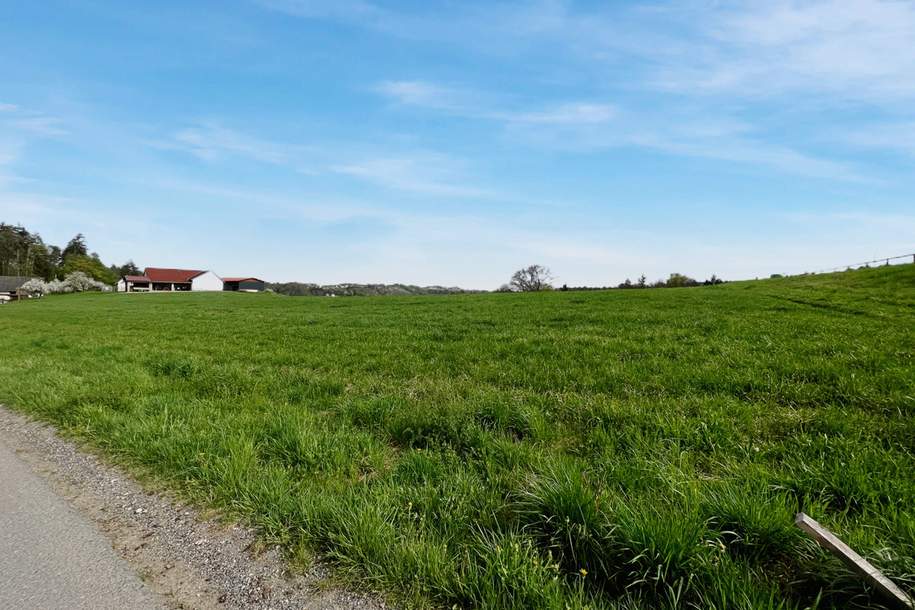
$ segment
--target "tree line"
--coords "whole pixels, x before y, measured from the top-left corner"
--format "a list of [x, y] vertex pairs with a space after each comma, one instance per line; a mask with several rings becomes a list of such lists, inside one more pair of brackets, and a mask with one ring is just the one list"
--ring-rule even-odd
[[279, 294], [290, 296], [389, 296], [438, 295], [470, 293], [475, 291], [462, 289], [458, 287], [430, 286], [422, 286], [399, 284], [366, 284], [346, 283], [330, 285], [320, 285], [311, 283], [291, 282], [268, 284], [268, 288]]
[[658, 280], [651, 283], [647, 283], [645, 275], [641, 275], [635, 283], [628, 278], [616, 287], [622, 289], [657, 288], [664, 288], [687, 287], [705, 285], [715, 285], [724, 283], [724, 280], [720, 279], [714, 274], [708, 279], [701, 281], [679, 273], [671, 273], [667, 280]]
[[111, 285], [117, 282], [121, 275], [142, 273], [131, 260], [121, 266], [115, 265], [106, 266], [95, 252], [90, 252], [84, 236], [81, 232], [75, 236], [62, 248], [56, 245], [45, 243], [39, 234], [28, 231], [25, 227], [0, 222], [0, 276], [21, 276], [39, 278], [46, 281], [60, 280], [75, 272], [81, 272], [96, 281]]
[[[515, 272], [508, 283], [501, 286], [497, 292], [533, 292], [547, 290], [556, 290], [552, 283], [554, 277], [550, 269], [541, 265], [531, 265]], [[670, 288], [720, 284], [725, 282], [714, 274], [708, 279], [700, 281], [680, 273], [671, 273], [667, 280], [659, 280], [649, 283], [645, 275], [641, 275], [635, 282], [627, 279], [614, 288], [621, 289]], [[573, 287], [564, 284], [557, 289], [562, 291], [601, 290], [613, 289], [613, 286], [599, 287], [591, 287], [587, 286]]]

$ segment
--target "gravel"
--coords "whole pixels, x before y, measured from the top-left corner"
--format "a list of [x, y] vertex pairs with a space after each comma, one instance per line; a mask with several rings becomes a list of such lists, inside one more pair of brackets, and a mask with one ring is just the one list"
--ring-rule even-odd
[[196, 509], [176, 501], [163, 493], [146, 490], [121, 470], [80, 449], [73, 441], [61, 437], [52, 426], [32, 421], [0, 405], [0, 434], [8, 445], [37, 472], [41, 473], [55, 491], [89, 519], [111, 540], [113, 548], [131, 565], [151, 590], [163, 596], [173, 608], [218, 609], [332, 609], [373, 610], [389, 607], [378, 596], [347, 591], [334, 584], [326, 567], [316, 563], [303, 571], [290, 572], [279, 548], [262, 545], [251, 528], [206, 518]]

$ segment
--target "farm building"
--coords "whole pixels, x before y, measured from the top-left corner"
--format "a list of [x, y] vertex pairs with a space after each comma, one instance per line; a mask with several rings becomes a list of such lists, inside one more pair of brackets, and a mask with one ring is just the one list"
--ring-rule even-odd
[[34, 278], [23, 276], [0, 276], [0, 302], [5, 302], [11, 300], [17, 299], [20, 297], [19, 290], [23, 284]]
[[229, 278], [223, 278], [223, 290], [228, 291], [259, 292], [265, 290], [265, 282], [260, 279], [252, 277], [231, 277]]
[[129, 275], [125, 275], [120, 278], [116, 285], [116, 290], [119, 292], [144, 292], [150, 290], [150, 280], [147, 276]]
[[223, 280], [211, 271], [147, 267], [142, 276], [132, 275], [125, 275], [117, 282], [117, 292], [178, 291], [223, 291]]

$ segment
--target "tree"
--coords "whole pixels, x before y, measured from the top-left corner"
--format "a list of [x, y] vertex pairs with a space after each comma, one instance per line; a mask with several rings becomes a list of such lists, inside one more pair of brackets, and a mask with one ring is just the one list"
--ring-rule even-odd
[[128, 260], [125, 264], [119, 266], [117, 265], [111, 265], [109, 268], [118, 278], [126, 275], [142, 275], [141, 271], [132, 260]]
[[679, 273], [671, 273], [666, 283], [666, 287], [686, 287], [699, 285], [699, 282], [694, 279]]
[[67, 276], [75, 272], [81, 272], [95, 280], [109, 285], [116, 283], [118, 279], [114, 273], [101, 262], [98, 258], [85, 255], [69, 255], [65, 260], [59, 271], [60, 275]]
[[62, 262], [62, 252], [59, 246], [52, 245], [48, 247], [49, 253], [49, 258], [50, 262], [56, 273], [56, 269]]
[[639, 288], [645, 288], [647, 284], [647, 279], [646, 277], [643, 273], [639, 278], [636, 285]]
[[40, 236], [34, 234], [35, 241], [30, 248], [31, 272], [25, 275], [34, 275], [46, 279], [52, 278], [56, 274], [57, 263], [52, 254], [52, 250], [42, 242]]
[[552, 289], [550, 282], [553, 278], [549, 269], [540, 265], [531, 265], [515, 272], [512, 276], [510, 283], [512, 290], [522, 292], [538, 291]]
[[71, 256], [88, 256], [88, 251], [84, 236], [82, 233], [78, 233], [75, 237], [71, 239], [61, 253], [62, 261], [66, 261], [67, 258]]
[[55, 273], [56, 261], [50, 249], [44, 243], [39, 234], [31, 233], [22, 226], [0, 223], [0, 275], [38, 276], [49, 280]]
[[58, 246], [46, 244], [38, 233], [32, 233], [22, 226], [0, 222], [0, 275], [11, 275], [41, 278], [49, 282], [56, 279], [62, 280], [67, 274], [80, 270], [101, 283], [113, 284], [121, 274], [140, 274], [132, 260], [120, 267], [113, 266], [107, 269], [96, 254], [89, 255], [84, 234], [78, 233], [62, 251]]

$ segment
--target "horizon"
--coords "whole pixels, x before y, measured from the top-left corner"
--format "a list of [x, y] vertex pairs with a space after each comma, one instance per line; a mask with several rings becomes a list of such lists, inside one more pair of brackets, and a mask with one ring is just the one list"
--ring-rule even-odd
[[644, 274], [651, 282], [679, 272], [701, 281], [713, 275], [729, 281], [816, 271], [915, 252], [915, 109], [915, 4], [879, 1], [738, 3], [722, 8], [694, 2], [638, 3], [607, 7], [595, 2], [443, 3], [277, 0], [135, 6], [101, 0], [76, 6], [54, 2], [10, 6], [0, 28], [0, 220], [40, 233], [46, 242], [62, 246], [79, 232], [106, 264], [212, 269], [277, 282], [435, 285], [494, 291], [519, 268], [539, 263], [553, 270], [556, 286], [613, 286]]

